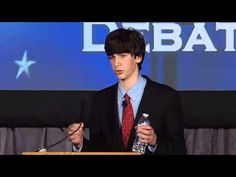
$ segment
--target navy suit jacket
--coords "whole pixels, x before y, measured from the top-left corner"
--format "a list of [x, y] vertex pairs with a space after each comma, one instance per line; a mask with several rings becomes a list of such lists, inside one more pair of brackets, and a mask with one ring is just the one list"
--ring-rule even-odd
[[[184, 137], [183, 118], [182, 110], [178, 92], [168, 86], [154, 82], [144, 75], [147, 81], [144, 91], [138, 110], [128, 144], [128, 148], [126, 150], [122, 141], [121, 128], [118, 117], [117, 94], [118, 83], [102, 90], [97, 92], [94, 96], [92, 104], [91, 117], [89, 121], [90, 135], [90, 141], [85, 146], [84, 151], [104, 151], [108, 152], [115, 151], [113, 152], [131, 151], [133, 142], [135, 137], [135, 127], [139, 118], [141, 117], [142, 113], [148, 113], [149, 117], [150, 123], [157, 135], [157, 147], [154, 154], [185, 154], [186, 150]], [[152, 153], [147, 149], [145, 154]]]

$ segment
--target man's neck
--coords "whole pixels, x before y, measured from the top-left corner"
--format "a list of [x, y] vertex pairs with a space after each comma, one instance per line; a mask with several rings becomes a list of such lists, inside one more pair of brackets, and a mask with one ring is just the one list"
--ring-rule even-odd
[[135, 85], [139, 77], [139, 72], [136, 74], [135, 74], [131, 77], [125, 80], [120, 80], [120, 83], [122, 87], [126, 92]]

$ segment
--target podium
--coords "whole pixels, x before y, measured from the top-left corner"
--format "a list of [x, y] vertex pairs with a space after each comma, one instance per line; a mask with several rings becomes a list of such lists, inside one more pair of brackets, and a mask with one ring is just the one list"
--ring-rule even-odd
[[120, 156], [127, 155], [132, 155], [130, 156], [137, 155], [141, 155], [141, 153], [131, 152], [23, 152], [22, 155], [90, 155], [88, 156], [93, 155], [122, 155]]

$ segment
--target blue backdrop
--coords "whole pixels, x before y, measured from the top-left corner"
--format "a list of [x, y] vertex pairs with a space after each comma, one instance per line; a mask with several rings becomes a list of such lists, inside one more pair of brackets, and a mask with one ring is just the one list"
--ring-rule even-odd
[[147, 50], [142, 72], [154, 80], [163, 83], [167, 84], [179, 90], [236, 90], [236, 55], [234, 47], [235, 38], [234, 35], [236, 27], [236, 23], [218, 23], [214, 22], [200, 23], [169, 23], [143, 22], [141, 23], [89, 22], [0, 22], [0, 90], [95, 90], [104, 88], [116, 82], [116, 78], [112, 71], [107, 57], [103, 49], [105, 37], [110, 31], [120, 27], [133, 27], [143, 32], [147, 43]]

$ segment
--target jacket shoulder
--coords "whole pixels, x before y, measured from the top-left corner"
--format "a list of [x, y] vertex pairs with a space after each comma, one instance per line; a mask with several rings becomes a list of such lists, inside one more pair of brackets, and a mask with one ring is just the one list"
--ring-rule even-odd
[[147, 79], [147, 86], [154, 89], [158, 89], [159, 91], [168, 92], [177, 92], [175, 89], [170, 86], [165, 84], [159, 83], [148, 78], [149, 77], [144, 77]]
[[147, 82], [146, 89], [148, 90], [148, 94], [152, 95], [153, 97], [154, 98], [159, 97], [166, 98], [168, 101], [168, 99], [172, 99], [176, 97], [179, 97], [180, 96], [178, 91], [171, 87], [171, 86], [164, 84], [153, 81], [151, 79], [147, 78]]
[[115, 84], [110, 86], [98, 91], [94, 94], [94, 99], [98, 99], [102, 98], [103, 99], [111, 96], [115, 94], [117, 90], [118, 85], [117, 83]]

